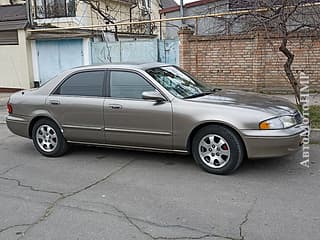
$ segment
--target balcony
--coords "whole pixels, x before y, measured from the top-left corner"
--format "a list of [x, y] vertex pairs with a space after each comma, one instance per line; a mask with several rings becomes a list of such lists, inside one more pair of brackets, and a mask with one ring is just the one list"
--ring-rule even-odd
[[35, 18], [38, 19], [58, 18], [67, 17], [75, 17], [76, 15], [76, 11], [75, 0], [36, 0], [34, 1], [35, 11]]

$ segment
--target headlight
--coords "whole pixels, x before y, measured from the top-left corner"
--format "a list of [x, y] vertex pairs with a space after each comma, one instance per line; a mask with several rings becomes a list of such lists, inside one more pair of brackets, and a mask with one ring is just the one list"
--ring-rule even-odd
[[260, 122], [259, 127], [261, 129], [282, 129], [291, 127], [297, 124], [296, 120], [293, 116], [287, 115], [289, 116], [283, 116], [270, 119]]

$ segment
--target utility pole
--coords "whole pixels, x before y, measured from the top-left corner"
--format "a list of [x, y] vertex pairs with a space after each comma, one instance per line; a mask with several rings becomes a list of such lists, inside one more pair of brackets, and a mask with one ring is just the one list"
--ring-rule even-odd
[[[184, 1], [182, 0], [180, 0], [180, 17], [184, 17], [184, 7], [183, 9]], [[182, 18], [181, 23], [182, 26], [184, 24], [184, 20]]]

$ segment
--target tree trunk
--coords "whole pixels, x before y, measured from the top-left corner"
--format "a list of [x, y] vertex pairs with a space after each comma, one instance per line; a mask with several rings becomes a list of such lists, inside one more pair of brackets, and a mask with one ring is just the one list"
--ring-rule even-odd
[[294, 55], [287, 47], [287, 42], [288, 40], [286, 35], [282, 40], [279, 50], [287, 57], [287, 61], [286, 62], [283, 66], [287, 77], [294, 91], [296, 102], [299, 106], [300, 102], [300, 84], [294, 75], [291, 67], [294, 60]]

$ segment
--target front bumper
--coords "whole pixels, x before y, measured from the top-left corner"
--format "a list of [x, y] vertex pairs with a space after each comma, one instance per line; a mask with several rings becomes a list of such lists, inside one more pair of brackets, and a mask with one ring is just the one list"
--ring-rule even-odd
[[298, 151], [302, 145], [303, 137], [302, 135], [306, 132], [306, 127], [303, 125], [298, 125], [287, 129], [275, 130], [245, 130], [241, 131], [242, 135], [247, 151], [248, 158], [259, 158], [278, 157], [287, 155], [294, 152]]

